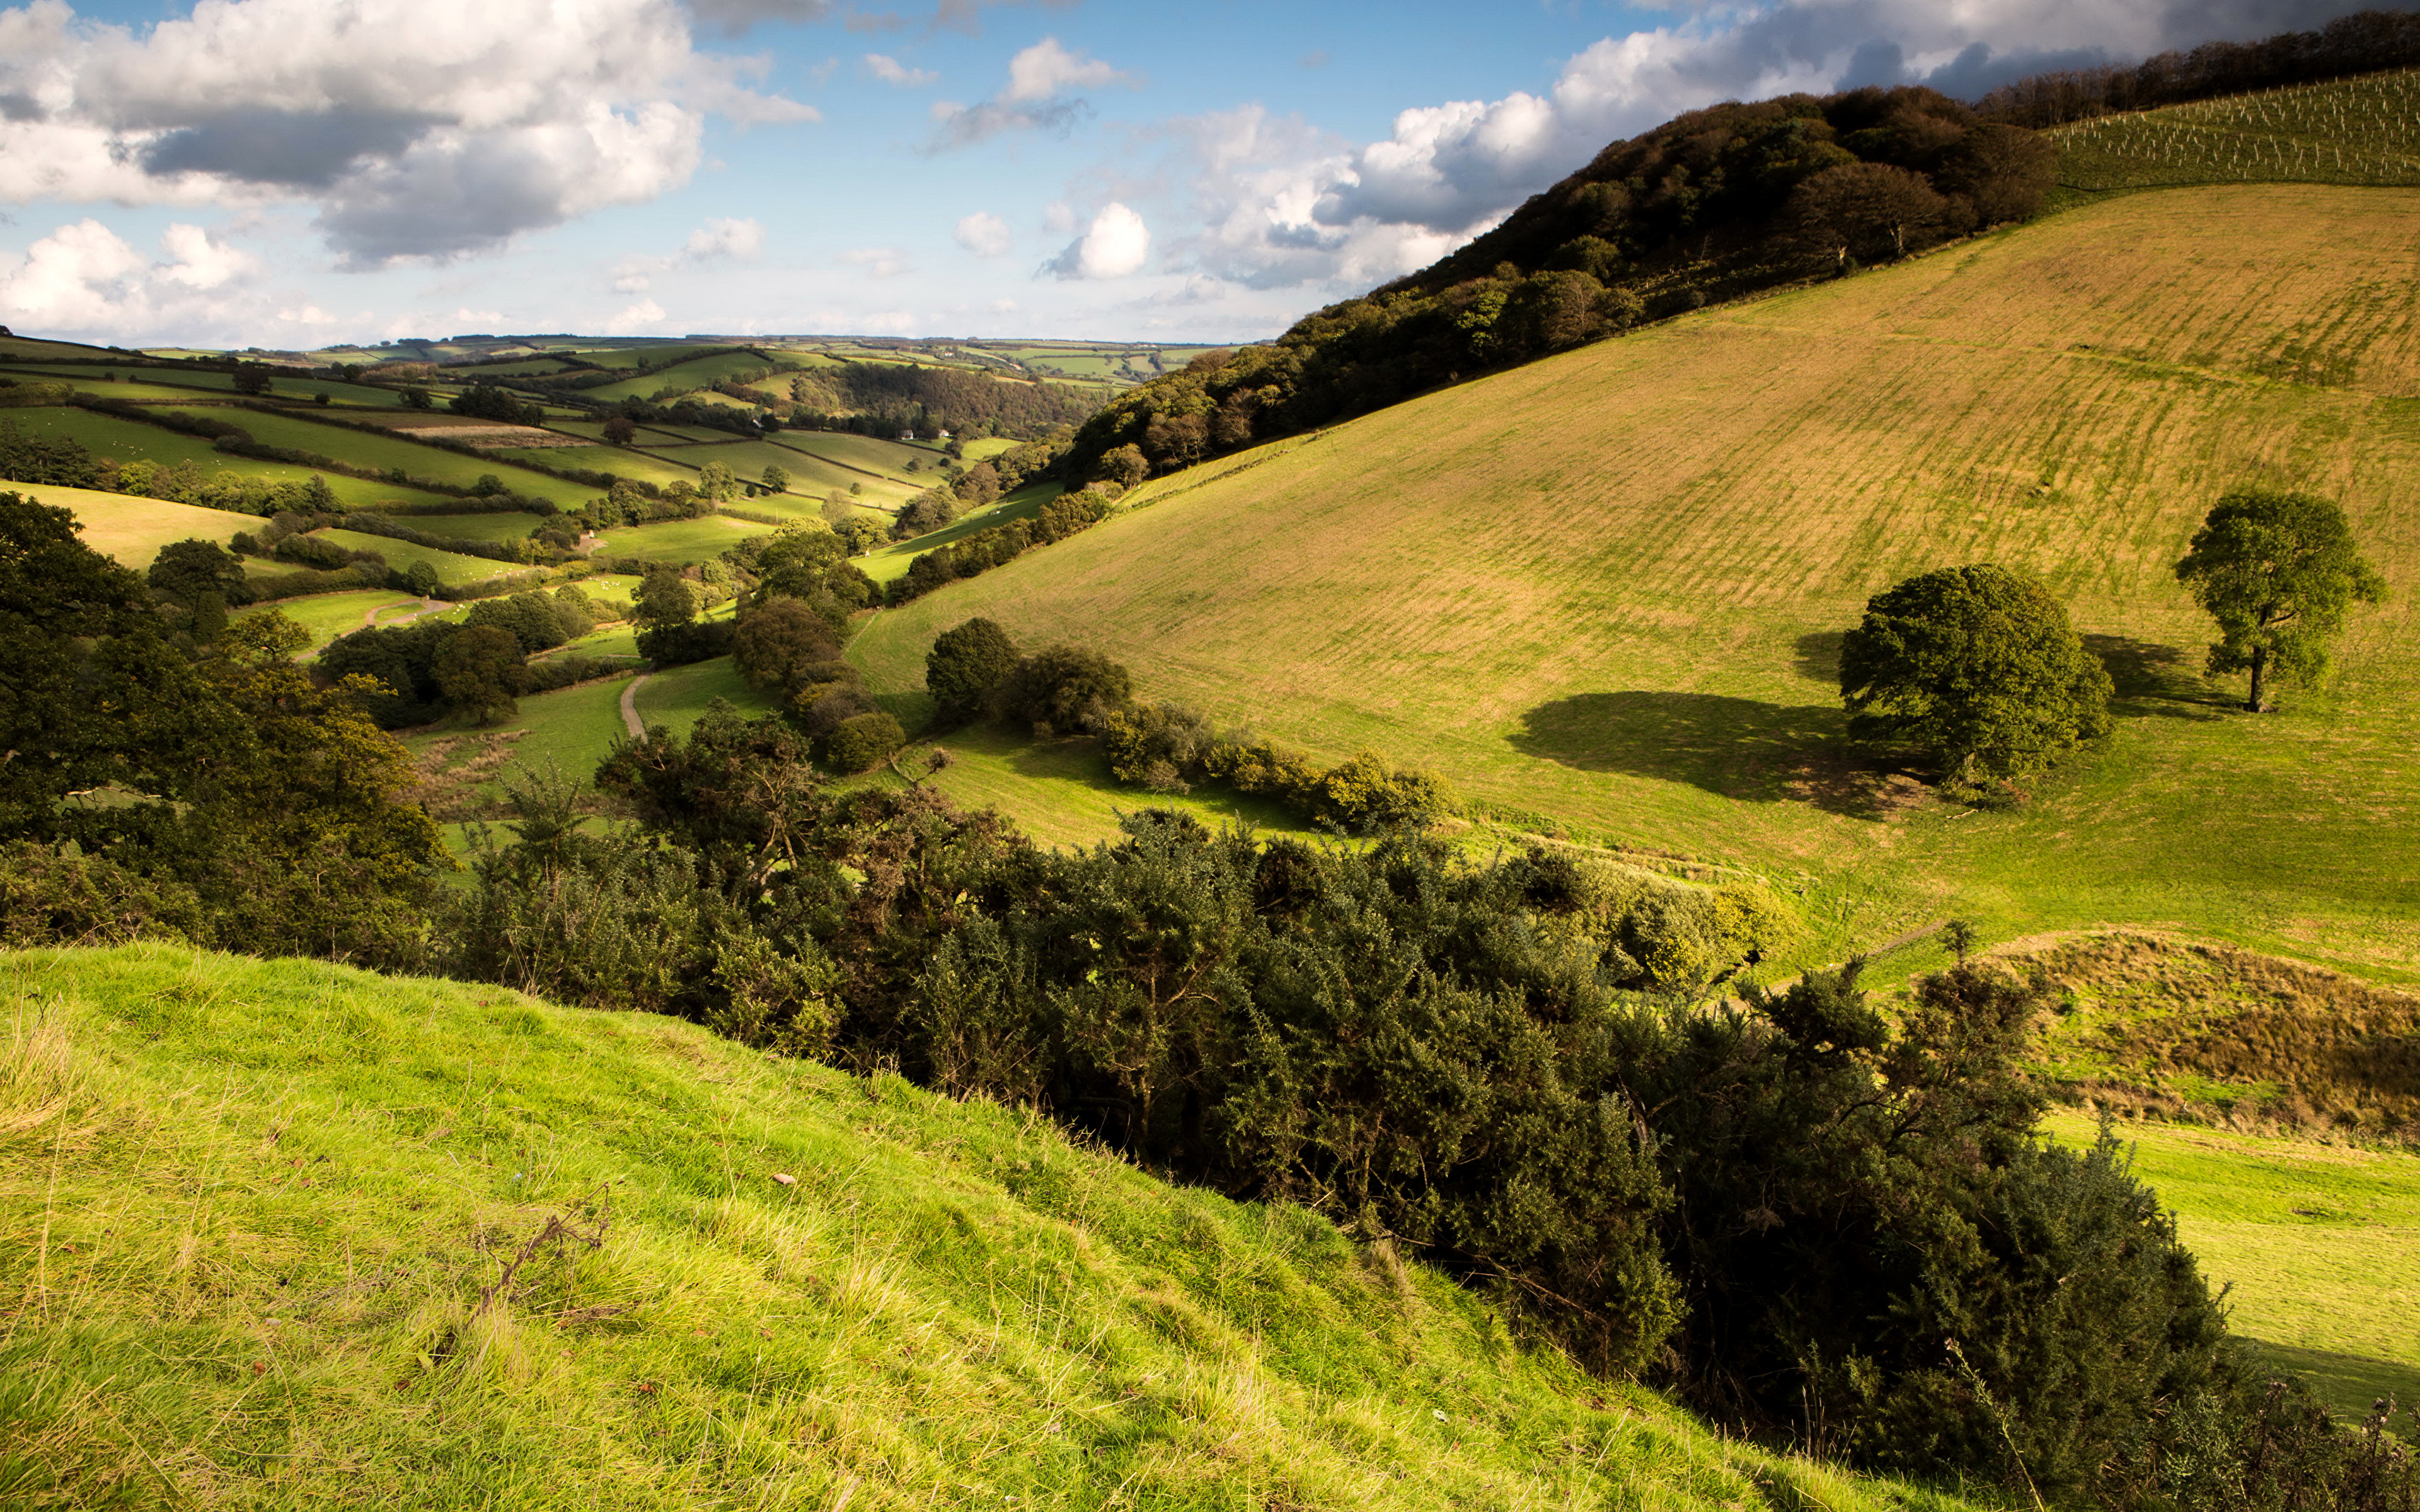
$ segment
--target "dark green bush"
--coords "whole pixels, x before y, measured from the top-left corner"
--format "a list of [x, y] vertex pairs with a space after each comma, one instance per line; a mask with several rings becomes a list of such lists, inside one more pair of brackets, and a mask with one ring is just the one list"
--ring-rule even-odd
[[905, 744], [906, 733], [894, 717], [879, 709], [845, 718], [823, 740], [824, 764], [844, 775], [865, 771], [888, 759]]

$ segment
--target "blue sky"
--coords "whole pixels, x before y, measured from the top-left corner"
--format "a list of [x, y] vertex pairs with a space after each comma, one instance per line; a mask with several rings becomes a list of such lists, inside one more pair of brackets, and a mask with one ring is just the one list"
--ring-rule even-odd
[[1429, 263], [1613, 141], [1699, 103], [1858, 83], [1928, 81], [1963, 97], [2021, 73], [2321, 23], [2360, 0], [1764, 0], [1764, 4], [1353, 3], [927, 0], [923, 7], [803, 0], [34, 0], [0, 10], [0, 320], [18, 331], [107, 342], [287, 346], [473, 332], [837, 332], [1229, 341], [1272, 334], [1303, 312]]

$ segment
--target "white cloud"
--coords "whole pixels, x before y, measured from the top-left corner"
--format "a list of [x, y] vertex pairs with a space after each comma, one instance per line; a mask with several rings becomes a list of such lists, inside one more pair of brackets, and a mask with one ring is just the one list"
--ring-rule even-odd
[[763, 228], [755, 219], [717, 218], [690, 234], [684, 246], [683, 256], [686, 260], [696, 261], [722, 258], [752, 259], [760, 254], [764, 241]]
[[0, 271], [0, 324], [52, 332], [113, 336], [160, 331], [172, 325], [228, 333], [269, 312], [253, 289], [260, 271], [258, 260], [193, 224], [173, 224], [162, 237], [164, 260], [148, 259], [98, 220], [88, 218], [58, 228], [32, 244], [16, 267]]
[[861, 270], [868, 277], [878, 279], [895, 277], [906, 270], [906, 265], [898, 250], [893, 248], [868, 248], [852, 250], [842, 255], [839, 260], [842, 264]]
[[474, 253], [610, 205], [645, 202], [687, 181], [697, 166], [706, 116], [717, 113], [743, 125], [815, 119], [812, 108], [741, 86], [753, 64], [695, 51], [688, 16], [674, 0], [209, 0], [145, 32], [77, 20], [63, 0], [36, 0], [0, 20], [0, 200], [113, 200], [128, 204], [313, 204], [330, 245], [356, 267]]
[[939, 131], [936, 147], [967, 146], [1004, 132], [1020, 130], [1067, 131], [1092, 108], [1081, 98], [1070, 98], [1072, 92], [1113, 84], [1139, 88], [1140, 80], [1100, 60], [1065, 50], [1053, 37], [1046, 39], [1012, 56], [1008, 86], [997, 97], [970, 106], [952, 101], [936, 101], [930, 112]]
[[1096, 88], [1112, 84], [1137, 85], [1139, 81], [1106, 62], [1066, 50], [1053, 37], [1048, 37], [1016, 54], [1010, 59], [1010, 85], [1000, 98], [1003, 103], [1017, 104], [1050, 100], [1074, 90]]
[[940, 76], [938, 72], [907, 67], [890, 55], [868, 52], [863, 58], [863, 66], [874, 78], [895, 86], [911, 88], [925, 87], [938, 82]]
[[978, 256], [989, 258], [1003, 255], [1012, 246], [1012, 234], [1007, 223], [1001, 217], [986, 211], [977, 211], [958, 220], [953, 236], [960, 246]]
[[608, 334], [639, 334], [660, 323], [666, 318], [666, 312], [652, 300], [642, 300], [627, 307], [606, 322], [605, 331]]
[[1148, 260], [1151, 237], [1142, 216], [1122, 203], [1111, 202], [1095, 216], [1086, 231], [1044, 267], [1061, 280], [1089, 280], [1124, 278], [1140, 270]]

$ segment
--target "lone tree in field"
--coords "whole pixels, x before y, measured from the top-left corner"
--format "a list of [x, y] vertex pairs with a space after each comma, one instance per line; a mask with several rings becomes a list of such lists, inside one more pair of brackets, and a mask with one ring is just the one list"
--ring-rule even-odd
[[2327, 501], [2298, 493], [2242, 488], [2224, 495], [2211, 511], [2175, 572], [2219, 627], [2221, 640], [2210, 649], [2206, 667], [2212, 675], [2249, 671], [2246, 710], [2262, 713], [2264, 682], [2273, 676], [2307, 685], [2325, 671], [2329, 642], [2340, 630], [2350, 602], [2378, 603], [2385, 597], [2385, 582], [2360, 554], [2341, 508]]
[[1854, 736], [1904, 740], [1927, 748], [1962, 779], [2013, 776], [2043, 766], [2058, 752], [2108, 731], [2111, 681], [2103, 665], [2086, 652], [2063, 608], [2040, 582], [1989, 564], [1939, 569], [1905, 580], [1869, 600], [1863, 622], [1843, 638], [1839, 681]]

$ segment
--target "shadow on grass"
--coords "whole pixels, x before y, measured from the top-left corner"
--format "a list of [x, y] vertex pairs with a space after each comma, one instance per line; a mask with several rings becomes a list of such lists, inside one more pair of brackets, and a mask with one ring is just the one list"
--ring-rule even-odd
[[1838, 668], [1845, 631], [1820, 631], [1803, 634], [1795, 640], [1792, 670], [1800, 678], [1832, 687], [1838, 687]]
[[[2339, 1422], [2356, 1423], [2367, 1414], [2376, 1399], [2392, 1395], [2400, 1405], [2420, 1401], [2420, 1366], [2402, 1361], [2392, 1361], [2287, 1345], [2246, 1337], [2259, 1356], [2274, 1366], [2303, 1376]], [[2408, 1420], [2398, 1412], [2398, 1427]]]
[[2109, 635], [2086, 635], [2082, 639], [2086, 651], [2101, 659], [2110, 673], [2114, 687], [2111, 713], [2119, 717], [2161, 717], [2202, 721], [2219, 719], [2236, 701], [2213, 691], [2193, 666], [2186, 654], [2174, 647]]
[[1907, 771], [1860, 759], [1846, 740], [1846, 715], [1837, 707], [1819, 705], [1784, 706], [1722, 695], [1636, 690], [1580, 695], [1550, 702], [1528, 711], [1510, 743], [1523, 753], [1585, 771], [1610, 772], [1690, 784], [1726, 797], [1753, 802], [1807, 802], [1832, 813], [1872, 820], [1921, 792], [1921, 784]]

